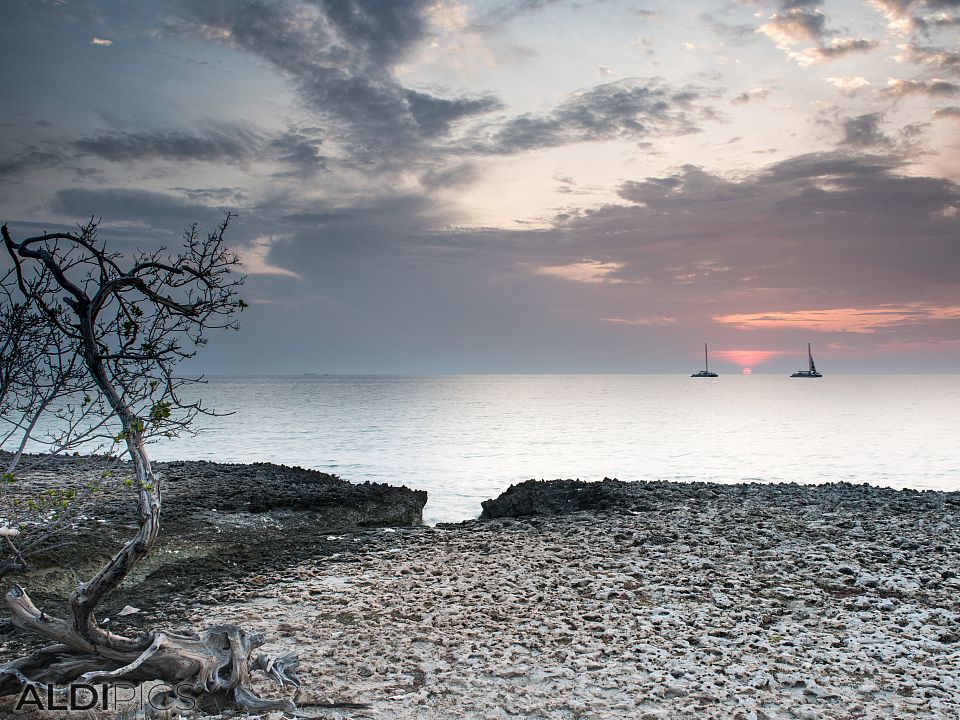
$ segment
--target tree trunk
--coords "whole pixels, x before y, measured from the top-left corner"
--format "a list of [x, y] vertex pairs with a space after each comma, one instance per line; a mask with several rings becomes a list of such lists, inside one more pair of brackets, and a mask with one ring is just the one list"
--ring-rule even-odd
[[101, 600], [115, 589], [152, 548], [160, 530], [161, 493], [159, 479], [154, 473], [142, 437], [143, 424], [112, 383], [100, 358], [88, 306], [78, 302], [74, 308], [80, 318], [84, 358], [93, 379], [122, 423], [124, 439], [136, 474], [138, 497], [138, 531], [89, 581], [79, 583], [70, 598], [70, 620], [60, 620], [38, 610], [22, 588], [16, 585], [5, 597], [15, 626], [56, 642], [27, 657], [0, 666], [0, 694], [14, 692], [25, 683], [34, 682], [63, 685], [76, 681], [85, 683], [119, 681], [136, 682], [159, 679], [173, 686], [186, 686], [196, 695], [220, 696], [250, 710], [295, 709], [291, 700], [264, 700], [250, 689], [250, 673], [259, 669], [281, 685], [300, 686], [296, 673], [298, 661], [294, 653], [275, 659], [262, 654], [252, 658], [252, 651], [264, 642], [259, 634], [247, 632], [234, 625], [211, 626], [198, 635], [178, 635], [153, 631], [132, 639], [109, 632], [98, 626], [94, 613]]

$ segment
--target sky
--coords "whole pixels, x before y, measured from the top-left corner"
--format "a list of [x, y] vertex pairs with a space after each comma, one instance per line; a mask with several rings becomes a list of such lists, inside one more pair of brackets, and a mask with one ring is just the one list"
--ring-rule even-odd
[[960, 357], [960, 0], [701, 0], [682, 2], [599, 0], [6, 0], [0, 8], [0, 216], [17, 238], [102, 217], [101, 237], [119, 251], [176, 244], [189, 223], [212, 229], [227, 210], [239, 214], [228, 235], [247, 272], [241, 332], [214, 337], [191, 367], [211, 373], [688, 372], [701, 368], [704, 341], [718, 372], [785, 373], [805, 366], [808, 341], [823, 373], [957, 372]]

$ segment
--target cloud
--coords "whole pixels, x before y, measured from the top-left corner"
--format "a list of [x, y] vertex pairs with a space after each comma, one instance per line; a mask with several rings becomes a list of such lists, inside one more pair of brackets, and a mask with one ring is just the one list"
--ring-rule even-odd
[[194, 222], [209, 226], [221, 219], [223, 212], [219, 209], [186, 201], [181, 197], [175, 195], [138, 189], [112, 188], [89, 189], [85, 188], [70, 188], [57, 191], [54, 196], [52, 207], [55, 212], [74, 218], [102, 217], [106, 228], [120, 224], [130, 224], [176, 234]]
[[473, 144], [478, 152], [490, 154], [511, 154], [575, 143], [608, 140], [619, 138], [634, 139], [695, 133], [698, 129], [698, 121], [710, 113], [695, 103], [700, 99], [699, 91], [693, 88], [672, 88], [659, 81], [632, 78], [601, 85], [574, 93], [546, 113], [540, 114], [529, 113], [511, 118], [500, 124], [485, 127]]
[[222, 123], [194, 131], [182, 130], [164, 130], [104, 133], [74, 141], [73, 148], [79, 152], [113, 162], [127, 162], [143, 160], [161, 160], [177, 162], [189, 161], [208, 162], [218, 161], [239, 162], [254, 158], [263, 144], [263, 137], [243, 125]]
[[275, 275], [293, 278], [298, 280], [302, 279], [300, 275], [293, 271], [270, 263], [268, 259], [271, 247], [278, 240], [274, 237], [268, 236], [257, 237], [250, 245], [237, 249], [243, 272], [249, 275]]
[[790, 57], [797, 61], [799, 65], [806, 67], [818, 63], [833, 61], [854, 53], [869, 52], [880, 44], [876, 41], [854, 38], [835, 38], [816, 47], [806, 49], [799, 52], [789, 52]]
[[278, 135], [269, 141], [269, 147], [276, 155], [276, 159], [280, 162], [294, 166], [294, 173], [308, 176], [314, 172], [327, 169], [327, 159], [320, 151], [323, 141], [312, 132], [292, 129]]
[[172, 187], [172, 191], [182, 194], [192, 201], [207, 205], [211, 204], [231, 206], [240, 206], [245, 204], [249, 199], [246, 191], [239, 187], [206, 187], [202, 188]]
[[949, 51], [945, 49], [926, 46], [919, 46], [911, 44], [899, 45], [901, 52], [894, 58], [899, 62], [909, 62], [935, 66], [939, 72], [955, 76], [960, 76], [960, 51]]
[[678, 319], [673, 317], [663, 316], [656, 316], [652, 317], [641, 317], [627, 318], [613, 317], [603, 318], [603, 322], [633, 326], [656, 327], [672, 326], [678, 324]]
[[[833, 33], [827, 29], [825, 16], [822, 10], [822, 0], [788, 0], [782, 2], [780, 10], [771, 16], [767, 22], [759, 27], [756, 32], [766, 35], [774, 41], [779, 48], [800, 65], [804, 67], [818, 63], [836, 60], [853, 53], [869, 51], [878, 46], [878, 42], [861, 38], [847, 37], [835, 37], [827, 39]], [[815, 46], [799, 51], [793, 50], [794, 46], [813, 42]]]
[[960, 306], [941, 306], [924, 303], [914, 303], [905, 305], [888, 304], [869, 307], [851, 307], [816, 310], [804, 310], [724, 315], [712, 318], [718, 323], [732, 325], [748, 330], [785, 328], [814, 330], [820, 332], [845, 332], [867, 334], [887, 331], [896, 326], [921, 324], [947, 320], [960, 320]]
[[100, 38], [99, 37], [95, 37], [91, 40], [90, 44], [96, 46], [110, 46], [114, 43], [112, 40]]
[[60, 167], [69, 162], [69, 158], [55, 148], [47, 148], [30, 145], [14, 155], [4, 159], [0, 159], [0, 182], [14, 182], [20, 176], [28, 172]]
[[885, 94], [896, 97], [903, 97], [909, 95], [925, 95], [931, 97], [953, 97], [960, 94], [960, 85], [941, 79], [934, 79], [927, 81], [889, 78], [887, 86], [883, 91]]
[[872, 84], [866, 79], [859, 76], [848, 76], [846, 77], [828, 77], [824, 79], [838, 89], [842, 93], [849, 96], [855, 95], [861, 89]]
[[881, 113], [870, 113], [847, 119], [843, 123], [843, 137], [840, 144], [861, 148], [890, 145], [890, 139], [880, 131], [880, 127], [883, 117]]
[[[426, 347], [435, 361], [447, 357], [443, 336], [458, 331], [468, 346], [441, 368], [460, 368], [459, 359], [474, 358], [479, 369], [544, 368], [536, 363], [544, 348], [578, 347], [566, 368], [630, 369], [590, 355], [583, 347], [620, 358], [636, 358], [636, 333], [665, 331], [662, 345], [651, 353], [677, 353], [679, 343], [690, 343], [690, 332], [707, 333], [716, 347], [737, 348], [738, 324], [713, 322], [712, 316], [794, 313], [816, 308], [869, 308], [883, 305], [953, 307], [960, 292], [956, 269], [956, 245], [960, 224], [960, 187], [946, 180], [902, 174], [901, 158], [864, 154], [824, 153], [791, 158], [733, 179], [691, 165], [621, 184], [621, 199], [600, 207], [571, 209], [568, 219], [552, 227], [526, 231], [456, 227], [427, 193], [336, 202], [293, 196], [243, 202], [230, 242], [245, 250], [248, 269], [277, 273], [252, 275], [249, 293], [298, 308], [297, 317], [318, 317], [326, 343], [306, 339], [288, 315], [269, 314], [269, 327], [249, 328], [257, 316], [244, 319], [251, 337], [290, 337], [290, 342], [306, 342], [305, 358], [334, 343], [351, 357], [364, 358], [393, 346], [391, 361], [415, 371]], [[138, 233], [173, 244], [183, 227], [196, 219], [204, 229], [221, 218], [220, 204], [233, 205], [231, 188], [198, 188], [196, 192], [154, 193], [117, 188], [57, 192], [55, 210], [74, 220], [103, 214], [105, 231], [117, 228], [123, 242], [139, 244]], [[920, 326], [905, 324], [874, 333], [852, 333], [852, 343], [957, 337], [956, 320], [943, 319]], [[762, 329], [763, 342], [776, 349], [796, 341], [794, 329], [783, 326]], [[488, 351], [511, 362], [495, 366], [482, 361]], [[309, 299], [312, 292], [333, 298], [322, 308]]]
[[226, 0], [213, 0], [202, 3], [182, 2], [180, 18], [169, 26], [181, 34], [199, 35], [227, 45], [266, 61], [291, 80], [303, 102], [329, 124], [329, 128], [350, 150], [355, 160], [376, 163], [439, 139], [457, 123], [500, 107], [493, 97], [448, 97], [402, 86], [391, 71], [429, 34], [432, 0], [411, 0], [403, 2], [316, 0], [294, 0], [284, 3], [251, 0], [240, 5]]
[[623, 263], [608, 262], [592, 259], [585, 259], [581, 261], [561, 266], [543, 266], [535, 268], [535, 274], [550, 276], [573, 282], [594, 284], [599, 283], [618, 283], [623, 281], [611, 276], [623, 268]]
[[[752, 315], [771, 306], [783, 312], [806, 310], [813, 296], [830, 308], [923, 302], [938, 306], [956, 305], [941, 299], [960, 296], [956, 271], [956, 237], [960, 232], [960, 186], [947, 180], [900, 174], [902, 160], [893, 156], [832, 153], [804, 155], [779, 162], [737, 179], [726, 178], [689, 165], [671, 174], [624, 182], [618, 191], [625, 202], [578, 212], [552, 231], [510, 235], [511, 254], [538, 276], [545, 266], [553, 276], [576, 281], [610, 301], [593, 310], [597, 319], [672, 318], [687, 328], [706, 315]], [[876, 138], [878, 117], [862, 119], [863, 143]], [[547, 253], [550, 262], [533, 259]], [[635, 312], [624, 314], [624, 304]]]
[[960, 107], [956, 106], [950, 106], [935, 110], [933, 113], [933, 117], [937, 119], [945, 119], [957, 121], [960, 121]]
[[756, 41], [757, 28], [751, 24], [742, 24], [736, 25], [728, 23], [714, 15], [709, 13], [704, 13], [700, 15], [700, 20], [714, 32], [721, 37], [726, 44], [737, 45], [744, 45]]
[[780, 47], [786, 47], [805, 42], [818, 42], [824, 35], [826, 31], [826, 19], [820, 8], [820, 2], [798, 3], [786, 2], [779, 13], [772, 14], [767, 22], [758, 28], [759, 32], [769, 37]]
[[960, 23], [960, 18], [956, 13], [960, 5], [954, 0], [870, 0], [870, 4], [884, 16], [891, 32], [902, 34], [928, 30], [934, 27], [954, 26]]
[[297, 174], [305, 176], [312, 172], [326, 168], [326, 157], [320, 153], [322, 141], [314, 127], [301, 130], [293, 128], [283, 132], [270, 134], [240, 123], [206, 123], [195, 129], [160, 129], [135, 132], [102, 132], [78, 139], [27, 147], [18, 154], [0, 162], [0, 177], [15, 177], [39, 170], [62, 167], [85, 173], [102, 172], [96, 168], [79, 168], [74, 165], [82, 158], [94, 158], [120, 164], [161, 161], [174, 163], [217, 162], [242, 165], [255, 161], [282, 163], [295, 166]]
[[731, 103], [736, 105], [748, 103], [755, 100], [759, 100], [768, 97], [771, 91], [767, 89], [757, 88], [740, 94], [732, 99]]
[[[479, 18], [475, 25], [485, 27], [504, 25], [523, 16], [538, 12], [552, 6], [568, 4], [573, 4], [572, 0], [509, 0], [496, 7], [492, 8]], [[635, 10], [641, 17], [656, 16], [654, 12], [643, 10]]]

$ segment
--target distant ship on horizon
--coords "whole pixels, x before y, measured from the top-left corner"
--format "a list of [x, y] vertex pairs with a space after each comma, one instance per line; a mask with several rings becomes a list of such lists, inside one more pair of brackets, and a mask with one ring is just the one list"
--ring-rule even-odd
[[808, 342], [808, 352], [809, 370], [800, 370], [794, 373], [789, 377], [793, 378], [818, 378], [823, 377], [821, 373], [817, 371], [812, 355], [811, 346]]
[[697, 373], [691, 374], [691, 377], [709, 377], [714, 378], [719, 376], [716, 373], [709, 371], [708, 358], [707, 343], [704, 344], [705, 362], [705, 368]]

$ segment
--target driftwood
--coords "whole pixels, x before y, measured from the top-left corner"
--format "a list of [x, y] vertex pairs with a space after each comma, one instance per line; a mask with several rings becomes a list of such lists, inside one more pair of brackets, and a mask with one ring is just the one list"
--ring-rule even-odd
[[251, 671], [261, 671], [282, 686], [299, 686], [296, 670], [298, 663], [295, 653], [276, 658], [261, 654], [253, 657], [253, 651], [263, 643], [263, 637], [234, 625], [211, 626], [197, 636], [157, 632], [149, 633], [134, 641], [101, 630], [105, 641], [95, 645], [69, 623], [41, 612], [18, 585], [5, 596], [15, 626], [57, 642], [28, 656], [0, 666], [0, 694], [15, 693], [27, 682], [61, 686], [76, 683], [140, 682], [159, 679], [175, 687], [187, 687], [193, 695], [219, 697], [251, 710], [294, 709], [292, 701], [284, 699], [274, 700], [261, 698], [250, 689]]

